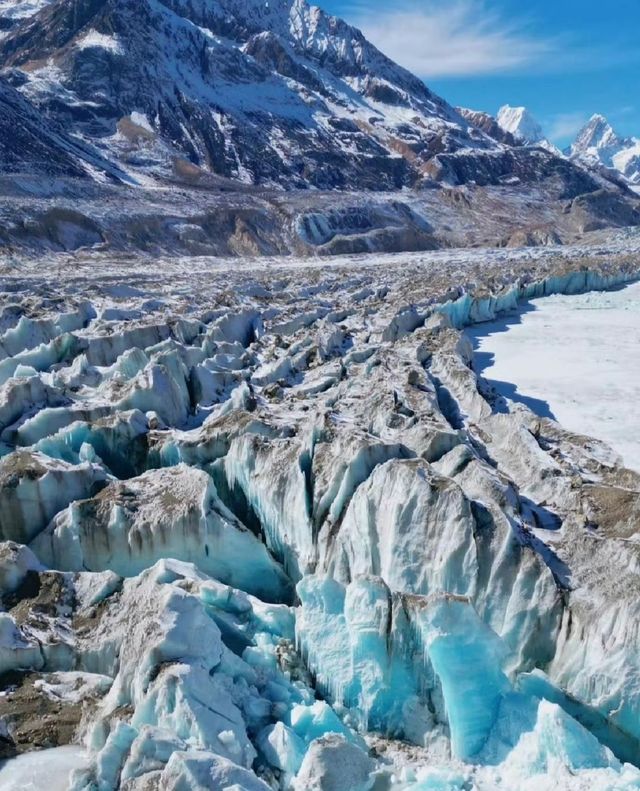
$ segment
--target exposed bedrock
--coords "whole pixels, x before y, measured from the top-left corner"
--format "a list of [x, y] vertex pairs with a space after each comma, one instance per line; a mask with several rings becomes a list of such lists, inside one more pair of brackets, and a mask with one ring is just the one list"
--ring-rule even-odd
[[[543, 258], [516, 262], [508, 278], [502, 268], [383, 266], [353, 263], [330, 274], [297, 266], [218, 275], [209, 270], [176, 297], [176, 278], [125, 271], [126, 279], [93, 277], [53, 302], [46, 283], [33, 281], [17, 306], [2, 313], [0, 377], [0, 666], [1, 755], [80, 742], [89, 750], [88, 765], [73, 776], [73, 791], [209, 788], [334, 789], [390, 789], [422, 791], [421, 771], [460, 772], [447, 788], [509, 789], [512, 776], [543, 777], [557, 767], [568, 788], [634, 788], [640, 751], [640, 663], [638, 655], [638, 525], [640, 478], [623, 467], [609, 449], [499, 396], [475, 372], [463, 325], [496, 315], [530, 296], [625, 283], [637, 272], [627, 258], [585, 266]], [[398, 768], [409, 759], [412, 774]]]

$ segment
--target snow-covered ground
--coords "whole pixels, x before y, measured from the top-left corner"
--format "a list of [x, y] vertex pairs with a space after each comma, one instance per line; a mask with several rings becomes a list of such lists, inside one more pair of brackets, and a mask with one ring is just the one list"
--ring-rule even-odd
[[617, 291], [592, 293], [570, 296], [557, 295], [532, 301], [516, 315], [474, 327], [470, 332], [476, 347], [475, 367], [505, 396], [525, 403], [540, 415], [553, 417], [570, 430], [603, 440], [622, 456], [627, 466], [640, 471], [640, 413], [636, 405], [640, 386], [640, 371], [637, 364], [640, 345], [640, 282]]
[[84, 750], [75, 746], [64, 746], [39, 752], [26, 754], [0, 764], [0, 791], [53, 791], [66, 791], [70, 775], [73, 771], [84, 767], [88, 761], [88, 756]]

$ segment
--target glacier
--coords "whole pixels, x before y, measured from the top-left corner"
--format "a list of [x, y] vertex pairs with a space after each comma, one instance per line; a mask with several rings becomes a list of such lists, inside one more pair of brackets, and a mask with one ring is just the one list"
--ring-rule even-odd
[[[616, 248], [567, 248], [563, 254], [503, 250], [337, 258], [330, 263], [276, 259], [236, 266], [166, 259], [158, 271], [113, 263], [61, 288], [36, 271], [0, 276], [5, 303], [0, 313], [0, 791], [12, 791], [48, 779], [71, 791], [223, 789], [230, 791], [490, 791], [494, 789], [640, 789], [640, 661], [637, 653], [640, 479], [607, 445], [499, 393], [478, 367], [469, 333], [484, 331], [473, 326], [530, 304], [628, 284], [638, 277], [638, 240], [631, 234]], [[622, 291], [578, 299], [615, 300]]]

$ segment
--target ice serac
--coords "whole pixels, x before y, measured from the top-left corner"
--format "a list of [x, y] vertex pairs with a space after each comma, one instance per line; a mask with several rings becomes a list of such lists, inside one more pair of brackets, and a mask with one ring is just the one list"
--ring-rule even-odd
[[298, 590], [301, 605], [296, 624], [296, 637], [305, 658], [316, 678], [318, 686], [332, 702], [346, 706], [363, 726], [399, 738], [406, 737], [419, 742], [433, 726], [434, 721], [428, 705], [428, 692], [422, 692], [425, 686], [410, 649], [412, 638], [410, 624], [404, 611], [382, 580], [374, 577], [361, 577], [346, 587], [331, 578], [308, 576], [299, 583]]
[[[268, 605], [208, 578], [189, 564], [167, 561], [124, 583], [121, 592], [105, 599], [98, 619], [82, 642], [84, 663], [115, 673], [115, 682], [101, 704], [89, 741], [95, 753], [94, 764], [76, 777], [74, 789], [89, 789], [95, 781], [107, 787], [137, 787], [154, 779], [163, 788], [202, 788], [235, 786], [259, 790], [269, 787], [250, 770], [257, 765], [281, 778], [286, 788], [301, 768], [306, 753], [318, 737], [332, 732], [344, 735], [361, 762], [369, 762], [360, 739], [344, 724], [327, 704], [316, 700], [312, 689], [306, 683], [293, 651], [293, 615], [286, 605]], [[85, 596], [79, 614], [89, 615]], [[132, 709], [132, 716], [122, 718], [123, 707]]]
[[123, 576], [135, 576], [162, 558], [173, 558], [195, 563], [204, 571], [226, 583], [273, 601], [288, 600], [291, 595], [290, 584], [281, 569], [270, 557], [264, 544], [240, 522], [219, 500], [213, 481], [203, 472], [180, 464], [170, 469], [149, 472], [135, 479], [109, 484], [97, 497], [70, 504], [32, 544], [35, 554], [47, 565], [58, 569], [102, 571], [109, 569]]
[[620, 285], [637, 275], [638, 241], [627, 235], [604, 256], [587, 250], [465, 252], [372, 261], [348, 257], [326, 273], [317, 262], [286, 261], [229, 270], [193, 259], [187, 287], [181, 262], [151, 274], [129, 265], [105, 278], [100, 268], [72, 281], [75, 288], [52, 303], [47, 279], [20, 275], [34, 294], [0, 311], [2, 358], [0, 473], [0, 666], [0, 754], [12, 760], [34, 749], [82, 744], [87, 756], [71, 781], [74, 791], [224, 788], [284, 791], [469, 789], [624, 789], [638, 787], [640, 673], [637, 650], [637, 515], [640, 511], [640, 482], [601, 446], [499, 395], [477, 374], [465, 325], [499, 315], [532, 296]]
[[296, 580], [313, 568], [316, 557], [316, 550], [313, 544], [313, 533], [309, 511], [307, 480], [305, 468], [310, 456], [303, 439], [283, 436], [270, 443], [265, 442], [264, 432], [270, 434], [269, 428], [256, 425], [255, 430], [250, 430], [233, 440], [224, 461], [224, 473], [233, 491], [242, 492], [243, 498], [262, 525], [267, 543], [274, 555], [280, 559], [290, 577]]
[[192, 791], [207, 791], [212, 788], [239, 789], [246, 791], [268, 791], [269, 786], [261, 780], [256, 777], [254, 773], [227, 760], [215, 753], [202, 752], [198, 753], [189, 753], [173, 752], [166, 768], [159, 776], [158, 781], [168, 791], [180, 791], [185, 787]]
[[[220, 668], [226, 651], [219, 628], [207, 612], [203, 599], [174, 583], [189, 580], [196, 586], [207, 579], [192, 567], [175, 563], [157, 565], [139, 577], [124, 582], [120, 593], [106, 599], [100, 617], [82, 643], [82, 663], [115, 676], [113, 685], [102, 703], [89, 741], [97, 754], [94, 766], [76, 780], [75, 788], [91, 787], [91, 781], [108, 788], [118, 787], [119, 778], [129, 781], [164, 767], [175, 752], [187, 748], [214, 751], [241, 767], [250, 765], [256, 753], [246, 737], [246, 725], [229, 689], [214, 675]], [[122, 707], [131, 707], [132, 716], [124, 719], [113, 718], [113, 713]]]
[[375, 762], [363, 751], [351, 744], [339, 735], [328, 735], [315, 740], [308, 751], [294, 784], [295, 791], [339, 791], [345, 787], [355, 791], [370, 791], [375, 785]]
[[467, 598], [441, 594], [428, 597], [393, 595], [380, 578], [358, 577], [346, 588], [329, 578], [308, 577], [297, 586], [302, 606], [297, 623], [297, 638], [320, 686], [334, 702], [344, 705], [371, 729], [399, 738], [424, 744], [432, 730], [449, 725], [452, 749], [458, 757], [468, 761], [484, 748], [497, 721], [502, 700], [512, 689], [502, 668], [506, 660], [506, 646], [482, 621]]
[[427, 602], [413, 601], [412, 623], [441, 687], [451, 735], [452, 750], [459, 757], [469, 761], [484, 748], [497, 721], [502, 700], [510, 690], [510, 684], [502, 669], [506, 659], [504, 646], [495, 634], [478, 617], [467, 599], [444, 596]]
[[301, 607], [296, 627], [298, 640], [318, 683], [333, 702], [344, 705], [356, 719], [375, 731], [422, 744], [446, 724], [450, 730], [452, 747], [457, 757], [468, 760], [483, 750], [498, 719], [501, 703], [512, 687], [501, 668], [506, 663], [507, 647], [477, 615], [468, 599], [445, 595], [427, 597], [394, 595], [379, 578], [359, 577], [345, 588], [330, 578], [308, 578], [298, 585]]
[[[458, 446], [432, 466], [423, 461], [391, 461], [377, 467], [367, 481], [354, 494], [326, 560], [326, 568], [339, 580], [347, 582], [358, 575], [379, 575], [393, 591], [423, 595], [446, 593], [468, 597], [488, 624], [500, 634], [513, 649], [523, 668], [533, 662], [548, 661], [553, 654], [554, 636], [558, 627], [560, 606], [555, 580], [551, 571], [532, 550], [519, 541], [512, 521], [517, 518], [518, 501], [508, 504], [513, 494], [497, 476], [484, 468], [466, 446]], [[476, 501], [482, 497], [483, 507]]]
[[466, 597], [441, 594], [426, 597], [392, 594], [380, 579], [359, 577], [345, 588], [329, 578], [307, 578], [298, 585], [301, 607], [297, 623], [297, 639], [321, 689], [335, 705], [345, 706], [350, 717], [385, 735], [425, 745], [439, 733], [449, 735], [452, 752], [458, 759], [487, 766], [500, 766], [499, 772], [514, 771], [535, 774], [549, 772], [556, 762], [574, 773], [590, 768], [620, 769], [616, 759], [581, 722], [589, 723], [588, 717], [581, 718], [576, 705], [572, 708], [581, 721], [575, 719], [556, 701], [562, 701], [562, 691], [550, 682], [533, 683], [526, 677], [516, 689], [507, 674], [509, 648], [482, 620]]
[[27, 543], [45, 528], [50, 519], [70, 502], [87, 497], [106, 484], [106, 476], [99, 466], [86, 462], [76, 465], [52, 459], [42, 454], [25, 450], [17, 452], [0, 460], [0, 534], [2, 539]]
[[466, 594], [475, 594], [478, 563], [474, 538], [475, 523], [470, 504], [459, 487], [447, 479], [439, 477], [425, 461], [390, 461], [377, 467], [372, 474], [356, 491], [350, 502], [336, 540], [330, 565], [334, 577], [344, 581], [363, 574], [371, 574], [382, 577], [391, 589], [427, 595], [433, 591]]

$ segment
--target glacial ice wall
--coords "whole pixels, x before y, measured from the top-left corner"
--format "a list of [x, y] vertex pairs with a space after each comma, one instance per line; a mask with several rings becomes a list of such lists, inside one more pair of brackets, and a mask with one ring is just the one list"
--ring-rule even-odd
[[507, 309], [532, 295], [614, 285], [634, 276], [627, 263], [584, 269], [530, 263], [507, 276], [497, 272], [456, 297], [457, 271], [428, 284], [417, 268], [377, 269], [358, 264], [329, 274], [293, 267], [232, 276], [232, 290], [210, 273], [181, 293], [174, 279], [137, 275], [127, 287], [98, 277], [52, 303], [53, 284], [30, 284], [30, 297], [0, 309], [0, 640], [2, 756], [9, 758], [46, 747], [82, 744], [87, 760], [70, 781], [74, 791], [173, 789], [358, 789], [640, 788], [640, 665], [637, 649], [639, 476], [609, 463], [604, 448], [497, 396], [473, 371], [470, 346], [457, 328]]

